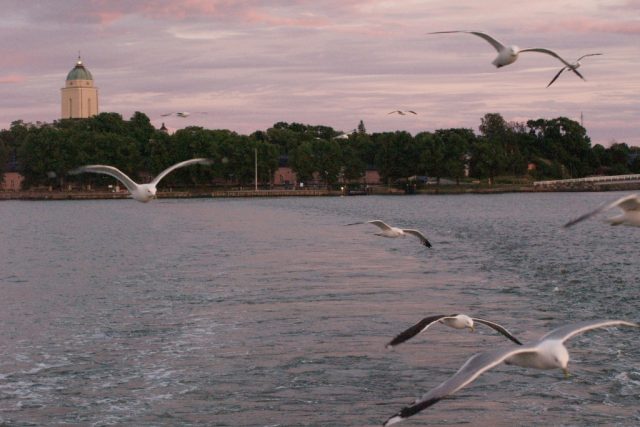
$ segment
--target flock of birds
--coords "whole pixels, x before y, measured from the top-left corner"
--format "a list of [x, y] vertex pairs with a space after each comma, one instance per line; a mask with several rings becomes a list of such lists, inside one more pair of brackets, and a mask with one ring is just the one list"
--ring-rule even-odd
[[[580, 322], [556, 328], [536, 341], [525, 345], [502, 325], [485, 319], [471, 317], [465, 314], [440, 314], [426, 317], [397, 335], [386, 345], [386, 349], [392, 349], [424, 332], [434, 324], [440, 323], [455, 329], [475, 329], [475, 324], [483, 324], [495, 330], [517, 345], [476, 354], [469, 358], [455, 374], [448, 379], [393, 415], [384, 422], [384, 427], [398, 423], [448, 397], [472, 382], [483, 373], [503, 363], [522, 367], [546, 370], [560, 368], [568, 378], [569, 353], [564, 344], [567, 340], [581, 333], [598, 328], [618, 326], [626, 326], [640, 328], [640, 324], [623, 320], [600, 320]], [[623, 224], [640, 226], [640, 198], [636, 195], [628, 195], [612, 203], [606, 204], [578, 218], [567, 223], [565, 227], [571, 226], [600, 212], [616, 207], [623, 209], [622, 215], [607, 220], [613, 225]], [[346, 226], [369, 223], [380, 228], [381, 232], [375, 235], [392, 238], [403, 237], [410, 235], [416, 236], [424, 246], [431, 248], [431, 244], [424, 234], [418, 230], [393, 227], [380, 220], [346, 224]]]
[[[455, 30], [453, 31], [441, 31], [427, 33], [431, 35], [438, 34], [465, 33], [474, 35], [483, 39], [489, 43], [498, 53], [497, 57], [491, 62], [497, 69], [513, 63], [518, 59], [520, 53], [527, 52], [534, 52], [543, 53], [554, 57], [563, 63], [563, 66], [552, 79], [546, 87], [550, 87], [560, 76], [564, 71], [568, 71], [572, 72], [582, 80], [586, 80], [582, 74], [577, 70], [581, 65], [581, 60], [587, 57], [603, 55], [600, 53], [591, 53], [583, 55], [573, 62], [567, 61], [557, 53], [547, 48], [528, 48], [522, 49], [515, 45], [506, 46], [491, 36], [485, 33], [476, 31]], [[407, 115], [407, 113], [418, 114], [412, 110], [396, 110], [387, 114]]]
[[[560, 368], [568, 378], [569, 353], [564, 344], [567, 340], [581, 333], [598, 328], [618, 326], [626, 326], [640, 328], [640, 324], [623, 320], [600, 320], [580, 322], [556, 328], [533, 343], [524, 344], [500, 324], [488, 320], [471, 317], [465, 314], [430, 315], [403, 331], [386, 344], [386, 348], [392, 349], [422, 333], [435, 324], [440, 323], [455, 329], [475, 329], [475, 324], [483, 324], [500, 333], [518, 346], [505, 347], [474, 355], [468, 359], [456, 373], [448, 379], [393, 415], [384, 422], [383, 427], [392, 425], [402, 421], [446, 398], [472, 382], [483, 373], [503, 363], [522, 367], [546, 370]], [[640, 196], [632, 194], [601, 206], [567, 223], [564, 227], [570, 227], [601, 212], [618, 207], [624, 211], [621, 215], [606, 219], [613, 225], [624, 225], [640, 226]], [[380, 220], [346, 224], [346, 226], [369, 223], [380, 228], [381, 232], [375, 234], [384, 237], [395, 238], [410, 235], [417, 237], [424, 246], [431, 248], [431, 244], [424, 234], [418, 230], [393, 227]]]
[[[383, 426], [388, 426], [404, 420], [446, 398], [471, 383], [483, 373], [503, 363], [527, 368], [544, 369], [562, 369], [568, 375], [569, 352], [565, 346], [565, 342], [578, 334], [598, 328], [621, 326], [640, 328], [640, 324], [622, 320], [598, 320], [581, 322], [560, 327], [553, 330], [532, 343], [524, 344], [504, 327], [492, 321], [471, 317], [465, 314], [452, 314], [448, 315], [433, 315], [424, 318], [399, 334], [386, 345], [387, 349], [392, 349], [424, 332], [435, 324], [441, 324], [456, 329], [469, 329], [473, 331], [477, 323], [488, 326], [513, 342], [513, 346], [496, 349], [471, 356], [454, 375], [390, 417], [384, 422]], [[148, 184], [138, 184], [117, 168], [106, 165], [86, 165], [71, 171], [72, 174], [87, 173], [105, 174], [113, 177], [124, 185], [134, 199], [140, 202], [148, 202], [157, 197], [157, 185], [163, 178], [176, 169], [192, 165], [209, 165], [213, 163], [212, 159], [194, 158], [176, 164], [164, 170]], [[521, 52], [538, 52], [550, 55], [560, 60], [564, 65], [553, 78], [547, 87], [554, 83], [564, 71], [571, 71], [583, 80], [583, 76], [577, 71], [583, 58], [602, 54], [598, 53], [583, 55], [573, 63], [568, 62], [551, 50], [542, 48], [520, 49], [516, 46], [505, 46], [487, 34], [473, 31], [443, 31], [429, 34], [468, 33], [483, 38], [495, 48], [498, 54], [492, 63], [499, 68], [515, 62]], [[640, 196], [630, 195], [610, 203], [604, 204], [596, 209], [566, 223], [564, 227], [569, 227], [609, 209], [618, 208], [622, 210], [623, 214], [607, 219], [613, 225], [624, 224], [640, 227]], [[375, 235], [391, 238], [414, 236], [427, 248], [431, 248], [432, 244], [420, 230], [406, 229], [391, 226], [380, 220], [369, 220], [345, 225], [371, 224], [379, 228], [380, 232]], [[396, 110], [389, 113], [398, 115], [417, 114], [414, 110]], [[186, 118], [190, 113], [185, 112], [167, 113], [163, 116], [174, 115]]]
[[[439, 323], [455, 329], [469, 329], [473, 331], [476, 323], [490, 327], [517, 345], [476, 354], [469, 358], [453, 376], [428, 392], [411, 404], [403, 408], [384, 422], [385, 427], [402, 421], [446, 398], [472, 382], [483, 373], [503, 363], [527, 368], [544, 369], [562, 369], [568, 375], [569, 354], [564, 342], [581, 333], [598, 328], [617, 326], [626, 326], [640, 328], [640, 324], [621, 320], [603, 320], [587, 321], [560, 327], [551, 331], [533, 343], [524, 344], [500, 324], [484, 319], [472, 317], [465, 314], [452, 314], [448, 315], [433, 315], [424, 318], [399, 334], [385, 346], [390, 350], [429, 329], [433, 325]], [[148, 202], [157, 197], [157, 185], [163, 178], [176, 169], [192, 165], [210, 165], [214, 161], [204, 158], [194, 158], [176, 164], [164, 170], [148, 184], [138, 184], [117, 168], [106, 165], [86, 165], [71, 171], [72, 174], [87, 173], [106, 174], [120, 181], [129, 191], [134, 199], [140, 202]], [[570, 227], [601, 212], [618, 207], [624, 211], [621, 215], [607, 219], [613, 225], [622, 224], [640, 226], [640, 196], [633, 194], [603, 205], [567, 223], [564, 227]], [[345, 225], [372, 224], [380, 229], [379, 236], [391, 238], [414, 236], [427, 248], [433, 247], [427, 237], [419, 230], [393, 227], [380, 220], [372, 220], [364, 222], [356, 222]]]

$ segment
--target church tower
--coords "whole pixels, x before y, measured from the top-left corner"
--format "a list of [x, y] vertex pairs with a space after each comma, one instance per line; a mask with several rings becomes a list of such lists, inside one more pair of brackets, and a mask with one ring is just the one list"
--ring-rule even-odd
[[88, 69], [84, 66], [79, 56], [75, 67], [67, 74], [65, 87], [61, 89], [61, 119], [74, 118], [87, 118], [98, 114], [98, 90], [93, 84], [93, 79], [91, 74]]

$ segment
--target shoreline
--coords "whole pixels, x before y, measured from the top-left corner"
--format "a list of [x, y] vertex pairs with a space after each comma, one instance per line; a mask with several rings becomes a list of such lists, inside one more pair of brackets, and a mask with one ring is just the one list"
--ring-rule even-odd
[[[211, 198], [242, 198], [265, 197], [323, 197], [381, 195], [441, 195], [474, 194], [529, 193], [556, 192], [588, 192], [611, 191], [627, 191], [640, 190], [640, 183], [628, 184], [577, 186], [536, 187], [531, 185], [497, 184], [490, 186], [446, 185], [418, 189], [411, 193], [396, 188], [380, 187], [372, 187], [366, 192], [356, 192], [350, 193], [337, 190], [316, 189], [292, 190], [267, 189], [263, 190], [190, 190], [166, 191], [158, 192], [158, 199]], [[0, 200], [25, 200], [29, 201], [48, 200], [96, 200], [125, 199], [129, 198], [129, 193], [125, 191], [116, 192], [102, 191], [45, 191], [6, 191], [0, 192]]]

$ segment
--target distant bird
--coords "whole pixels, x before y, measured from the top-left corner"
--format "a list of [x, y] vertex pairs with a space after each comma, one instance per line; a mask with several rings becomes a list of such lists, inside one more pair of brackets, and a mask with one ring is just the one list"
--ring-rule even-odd
[[[380, 233], [376, 233], [376, 235], [392, 238], [400, 237], [404, 237], [408, 234], [416, 236], [421, 242], [424, 246], [428, 247], [432, 247], [431, 243], [428, 240], [420, 231], [413, 229], [402, 229], [390, 226], [380, 220], [373, 220], [365, 222], [371, 224], [372, 224], [378, 227], [382, 230]], [[365, 224], [364, 222], [355, 222], [357, 223], [345, 224], [348, 226], [354, 225]]]
[[482, 319], [470, 317], [464, 314], [454, 314], [450, 315], [437, 315], [426, 317], [416, 324], [407, 329], [398, 335], [385, 346], [390, 349], [398, 345], [427, 330], [433, 323], [442, 323], [447, 326], [457, 329], [463, 329], [468, 328], [473, 332], [475, 328], [474, 322], [489, 326], [517, 344], [522, 345], [522, 343], [516, 338], [505, 328], [499, 324]]
[[567, 66], [562, 67], [550, 82], [547, 86], [548, 87], [555, 82], [558, 77], [566, 70], [570, 70], [580, 77], [581, 79], [585, 80], [583, 76], [577, 70], [581, 65], [580, 60], [586, 57], [602, 55], [602, 53], [593, 53], [591, 54], [587, 54], [580, 57], [573, 63]]
[[622, 214], [606, 219], [611, 225], [626, 225], [640, 227], [640, 198], [637, 194], [633, 194], [621, 198], [611, 203], [602, 205], [596, 209], [568, 222], [563, 226], [566, 228], [570, 227], [599, 213], [614, 208], [618, 208], [622, 210]]
[[331, 138], [333, 139], [349, 139], [349, 135], [345, 133], [341, 133], [337, 135], [333, 137]]
[[88, 165], [80, 167], [69, 172], [70, 174], [91, 173], [105, 174], [113, 177], [120, 181], [127, 189], [135, 200], [145, 203], [156, 197], [156, 186], [163, 178], [175, 169], [195, 164], [208, 165], [212, 164], [213, 160], [202, 158], [194, 158], [176, 164], [164, 170], [148, 184], [137, 184], [125, 174], [115, 167], [104, 165]]
[[170, 113], [163, 114], [160, 116], [165, 117], [173, 115], [174, 115], [178, 117], [185, 118], [191, 115], [192, 114], [207, 114], [207, 112], [198, 112], [194, 113], [186, 112], [172, 112]]
[[411, 405], [404, 408], [384, 422], [385, 427], [402, 421], [411, 416], [433, 405], [469, 384], [486, 371], [504, 362], [526, 368], [547, 369], [561, 368], [567, 378], [568, 372], [569, 353], [563, 342], [581, 333], [597, 328], [613, 326], [628, 326], [640, 328], [640, 324], [619, 320], [599, 320], [597, 321], [587, 321], [564, 326], [553, 330], [534, 343], [517, 347], [513, 346], [476, 354], [469, 358], [454, 375], [418, 399]]
[[429, 33], [427, 34], [467, 33], [475, 35], [484, 39], [494, 47], [498, 53], [498, 55], [492, 63], [498, 68], [508, 65], [514, 62], [518, 59], [518, 55], [523, 52], [538, 52], [550, 55], [558, 59], [568, 67], [572, 67], [570, 64], [556, 53], [548, 49], [542, 48], [533, 48], [521, 49], [517, 46], [513, 45], [507, 47], [485, 33], [472, 31], [441, 31]]
[[418, 114], [415, 111], [411, 110], [403, 110], [405, 111], [399, 110], [395, 110], [390, 112], [389, 111], [388, 115], [391, 114], [406, 115], [406, 113], [410, 113], [416, 115]]

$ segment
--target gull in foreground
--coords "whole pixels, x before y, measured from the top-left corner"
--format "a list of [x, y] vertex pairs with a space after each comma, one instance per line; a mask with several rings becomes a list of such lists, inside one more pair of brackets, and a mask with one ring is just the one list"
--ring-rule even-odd
[[586, 57], [602, 55], [602, 53], [593, 53], [584, 55], [579, 58], [573, 63], [567, 66], [562, 67], [550, 82], [547, 86], [548, 87], [555, 82], [558, 77], [566, 70], [570, 70], [580, 77], [581, 79], [585, 80], [583, 76], [577, 70], [581, 65], [580, 60]]
[[640, 324], [621, 320], [598, 320], [596, 321], [587, 321], [564, 326], [553, 330], [534, 343], [517, 347], [510, 347], [477, 354], [468, 359], [453, 376], [418, 399], [411, 405], [404, 408], [386, 421], [382, 426], [388, 426], [399, 422], [431, 406], [459, 390], [474, 381], [479, 375], [503, 362], [523, 367], [541, 369], [548, 369], [561, 368], [568, 377], [567, 367], [569, 360], [569, 353], [564, 345], [565, 341], [583, 332], [597, 328], [613, 326], [628, 326], [640, 328]]
[[415, 111], [411, 110], [403, 110], [405, 111], [399, 110], [395, 110], [390, 112], [389, 111], [388, 115], [392, 114], [405, 115], [408, 113], [410, 113], [414, 115], [418, 115], [417, 114]]
[[[424, 246], [428, 247], [432, 247], [431, 243], [428, 240], [420, 231], [413, 229], [401, 229], [396, 227], [392, 227], [380, 220], [372, 220], [365, 223], [372, 224], [380, 228], [381, 232], [375, 235], [392, 238], [400, 237], [404, 237], [408, 234], [416, 236], [421, 242]], [[364, 224], [364, 222], [355, 222], [357, 223], [345, 224], [348, 226], [362, 224]]]
[[563, 226], [566, 228], [574, 225], [599, 213], [615, 207], [623, 210], [622, 214], [606, 219], [611, 225], [621, 225], [640, 226], [640, 196], [633, 194], [621, 198], [611, 203], [602, 205], [596, 209], [568, 222]]
[[194, 158], [176, 164], [164, 170], [149, 183], [145, 184], [138, 184], [117, 168], [105, 165], [88, 165], [80, 167], [69, 172], [70, 174], [89, 173], [94, 173], [110, 175], [120, 181], [127, 189], [135, 200], [142, 202], [147, 202], [156, 197], [157, 185], [164, 177], [174, 170], [183, 167], [196, 164], [209, 165], [213, 163], [213, 160], [202, 158]]
[[440, 323], [456, 329], [463, 329], [468, 328], [473, 332], [475, 328], [473, 323], [478, 323], [486, 325], [497, 331], [515, 343], [521, 345], [523, 344], [516, 338], [505, 328], [499, 324], [482, 319], [470, 317], [464, 314], [454, 314], [450, 315], [437, 315], [426, 317], [419, 322], [404, 331], [398, 335], [385, 346], [389, 349], [402, 343], [427, 330], [432, 325], [436, 323]]
[[438, 32], [433, 32], [428, 34], [466, 33], [472, 34], [484, 39], [494, 47], [498, 53], [498, 55], [492, 63], [498, 68], [508, 65], [516, 61], [520, 53], [525, 52], [538, 52], [550, 55], [558, 59], [567, 66], [571, 68], [571, 64], [565, 60], [556, 53], [548, 49], [542, 48], [531, 48], [521, 49], [515, 45], [505, 46], [490, 36], [482, 32], [468, 31], [442, 31]]

